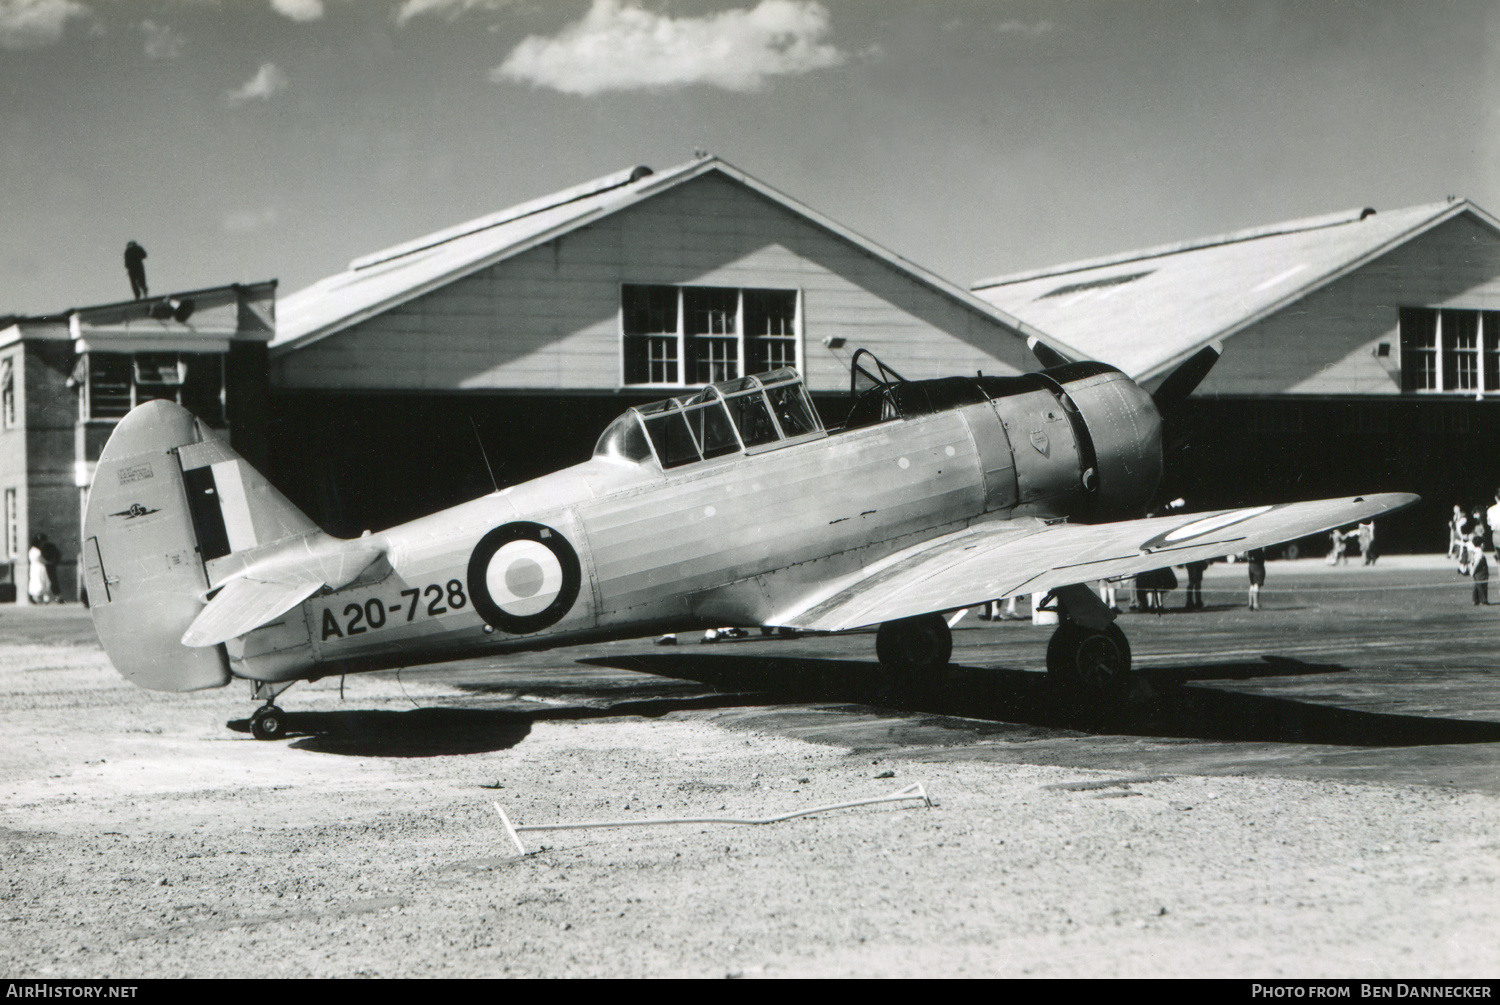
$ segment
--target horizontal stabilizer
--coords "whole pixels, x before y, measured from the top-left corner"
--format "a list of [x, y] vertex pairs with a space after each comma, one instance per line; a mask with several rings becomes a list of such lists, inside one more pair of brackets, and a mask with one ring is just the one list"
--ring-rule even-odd
[[217, 645], [268, 624], [326, 586], [336, 590], [354, 580], [384, 554], [378, 546], [336, 540], [320, 533], [286, 544], [238, 576], [227, 581], [180, 638], [183, 645], [192, 648]]
[[228, 583], [198, 615], [181, 639], [182, 645], [197, 648], [220, 644], [270, 622], [295, 607], [322, 587], [321, 582], [270, 582], [241, 577]]

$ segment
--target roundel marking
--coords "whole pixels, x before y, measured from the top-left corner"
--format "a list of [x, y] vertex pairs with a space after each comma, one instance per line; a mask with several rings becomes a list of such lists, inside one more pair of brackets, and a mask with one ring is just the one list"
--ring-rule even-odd
[[1142, 549], [1149, 550], [1168, 544], [1180, 543], [1204, 536], [1270, 511], [1274, 507], [1267, 505], [1257, 507], [1235, 510], [1199, 518], [1156, 536], [1142, 545]]
[[572, 607], [580, 590], [581, 576], [577, 555], [570, 543], [553, 528], [530, 522], [513, 522], [489, 531], [480, 539], [470, 558], [467, 575], [469, 589], [475, 608], [488, 624], [514, 635], [536, 632], [559, 621]]

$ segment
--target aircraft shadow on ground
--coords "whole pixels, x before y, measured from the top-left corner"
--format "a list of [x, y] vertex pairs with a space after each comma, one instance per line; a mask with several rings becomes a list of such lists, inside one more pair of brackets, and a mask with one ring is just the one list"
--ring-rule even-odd
[[588, 659], [579, 662], [701, 682], [723, 691], [759, 693], [761, 702], [862, 704], [904, 713], [953, 716], [1054, 729], [1201, 740], [1395, 747], [1500, 742], [1500, 724], [1351, 710], [1296, 700], [1189, 686], [1195, 681], [1344, 673], [1345, 667], [1272, 657], [1253, 662], [1230, 662], [1168, 668], [1145, 668], [1140, 672], [1149, 686], [1115, 709], [1081, 709], [1041, 673], [1005, 668], [955, 667], [942, 684], [918, 687], [895, 687], [875, 664], [858, 661], [730, 655], [652, 654]]
[[[534, 722], [546, 720], [576, 720], [627, 716], [658, 717], [674, 711], [734, 707], [761, 702], [761, 695], [715, 695], [618, 701], [606, 706], [583, 705], [556, 706], [539, 709], [422, 707], [399, 711], [377, 710], [343, 710], [331, 712], [283, 712], [289, 745], [300, 750], [353, 756], [420, 757], [483, 753], [512, 748], [528, 737]], [[246, 734], [251, 730], [248, 718], [227, 722], [229, 728]]]

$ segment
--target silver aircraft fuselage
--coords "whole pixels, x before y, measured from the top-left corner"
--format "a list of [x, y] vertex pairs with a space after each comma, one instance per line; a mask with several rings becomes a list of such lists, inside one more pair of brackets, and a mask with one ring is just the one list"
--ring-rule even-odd
[[821, 429], [665, 469], [657, 455], [630, 459], [602, 451], [588, 461], [361, 539], [385, 557], [348, 586], [310, 598], [278, 620], [227, 642], [228, 667], [235, 676], [273, 682], [488, 653], [551, 647], [591, 639], [730, 625], [773, 625], [778, 615], [914, 543], [982, 521], [1017, 519], [1053, 520], [1107, 500], [1109, 512], [1142, 508], [1160, 475], [1160, 421], [1148, 396], [1122, 374], [1109, 369], [1068, 386], [1036, 384], [996, 398], [828, 433]]

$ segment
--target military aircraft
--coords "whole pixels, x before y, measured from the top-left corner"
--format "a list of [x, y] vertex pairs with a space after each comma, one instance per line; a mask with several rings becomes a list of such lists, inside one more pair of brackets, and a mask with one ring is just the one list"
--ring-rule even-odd
[[1217, 344], [1186, 361], [1152, 395], [1107, 363], [1071, 360], [1033, 341], [1044, 370], [1024, 375], [907, 380], [863, 349], [852, 358], [849, 415], [841, 428], [825, 429], [795, 369], [784, 369], [720, 383], [625, 412], [604, 430], [590, 460], [382, 532], [342, 540], [326, 534], [187, 410], [166, 400], [143, 403], [121, 420], [101, 454], [85, 511], [83, 568], [96, 630], [114, 666], [131, 682], [159, 691], [193, 691], [247, 679], [260, 706], [250, 722], [257, 739], [285, 735], [285, 717], [273, 701], [292, 683], [331, 675], [726, 625], [838, 631], [877, 625], [875, 652], [886, 670], [917, 681], [940, 675], [952, 654], [947, 612], [1022, 593], [1049, 593], [1061, 619], [1047, 649], [1047, 671], [1063, 687], [1104, 703], [1121, 694], [1130, 679], [1130, 645], [1088, 583], [1263, 547], [1375, 517], [1414, 503], [1417, 497], [1397, 493], [1142, 519], [1163, 472], [1162, 415], [1183, 401], [1219, 356]]

